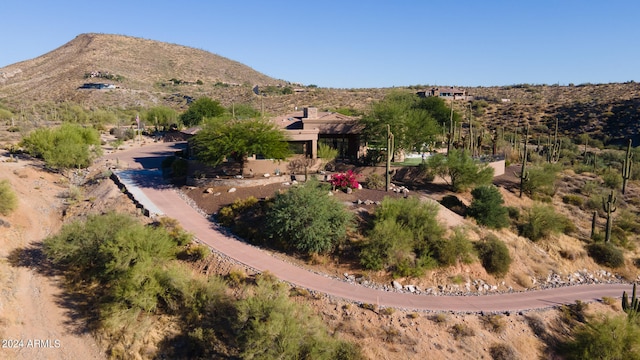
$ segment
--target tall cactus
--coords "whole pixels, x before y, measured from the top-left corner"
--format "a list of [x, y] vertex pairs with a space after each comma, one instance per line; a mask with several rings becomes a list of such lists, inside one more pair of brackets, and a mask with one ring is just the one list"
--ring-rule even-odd
[[630, 316], [634, 316], [640, 313], [640, 302], [636, 296], [636, 284], [634, 283], [633, 285], [631, 301], [630, 302], [626, 291], [623, 291], [622, 300], [622, 309]]
[[527, 147], [529, 128], [527, 125], [524, 140], [522, 160], [522, 165], [520, 174], [514, 174], [520, 178], [520, 188], [519, 197], [522, 197], [523, 192], [525, 183], [529, 180], [529, 173], [526, 169], [527, 157]]
[[552, 142], [550, 136], [548, 141], [547, 150], [547, 161], [550, 163], [556, 163], [559, 161], [561, 145], [558, 139], [558, 120], [556, 117], [554, 137]]
[[594, 240], [596, 228], [598, 212], [594, 210], [592, 218], [591, 230], [591, 234], [590, 238]]
[[627, 183], [631, 175], [632, 165], [632, 155], [633, 155], [631, 151], [632, 143], [632, 139], [629, 139], [625, 158], [622, 170], [622, 176], [623, 180], [622, 187], [622, 193], [624, 196], [625, 192]]
[[603, 196], [602, 201], [603, 209], [606, 214], [606, 223], [605, 242], [609, 242], [611, 237], [612, 222], [612, 218], [611, 214], [615, 212], [618, 209], [615, 205], [617, 199], [614, 194], [612, 189], [606, 202]]

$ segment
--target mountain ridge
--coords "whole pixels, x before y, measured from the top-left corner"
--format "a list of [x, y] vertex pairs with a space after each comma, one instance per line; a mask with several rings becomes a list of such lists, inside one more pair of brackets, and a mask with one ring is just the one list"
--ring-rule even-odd
[[[76, 91], [84, 82], [102, 82], [113, 83], [121, 89], [144, 92], [150, 102], [160, 102], [164, 94], [173, 92], [171, 88], [163, 89], [163, 84], [171, 86], [170, 81], [207, 86], [222, 84], [233, 86], [248, 85], [266, 85], [283, 86], [288, 83], [260, 73], [236, 61], [202, 50], [185, 46], [123, 35], [87, 33], [78, 35], [72, 40], [55, 49], [35, 58], [0, 68], [0, 97], [9, 103], [14, 103], [17, 97], [26, 97], [26, 101], [74, 101], [82, 103], [94, 103], [90, 94]], [[120, 80], [86, 77], [92, 73], [108, 74]]]

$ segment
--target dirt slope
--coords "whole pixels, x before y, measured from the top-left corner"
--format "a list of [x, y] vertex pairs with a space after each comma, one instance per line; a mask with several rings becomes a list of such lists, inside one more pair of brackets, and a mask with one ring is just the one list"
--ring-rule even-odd
[[47, 272], [41, 252], [35, 245], [48, 236], [57, 232], [61, 225], [62, 200], [60, 196], [68, 187], [63, 185], [59, 176], [41, 171], [32, 161], [5, 162], [7, 158], [4, 153], [0, 153], [0, 179], [8, 179], [19, 198], [19, 208], [9, 217], [0, 217], [5, 225], [0, 227], [0, 337], [2, 341], [0, 349], [0, 359], [100, 359], [104, 358], [94, 340], [81, 321], [76, 321], [74, 308], [69, 307], [73, 300], [65, 296], [61, 288], [60, 279]]

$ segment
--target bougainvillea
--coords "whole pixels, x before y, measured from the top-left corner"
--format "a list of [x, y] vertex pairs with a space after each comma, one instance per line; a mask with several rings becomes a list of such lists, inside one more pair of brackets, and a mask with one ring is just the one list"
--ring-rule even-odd
[[330, 182], [334, 188], [344, 190], [348, 188], [355, 189], [359, 189], [359, 184], [357, 180], [357, 174], [351, 170], [347, 170], [347, 172], [343, 173], [339, 173], [332, 176]]

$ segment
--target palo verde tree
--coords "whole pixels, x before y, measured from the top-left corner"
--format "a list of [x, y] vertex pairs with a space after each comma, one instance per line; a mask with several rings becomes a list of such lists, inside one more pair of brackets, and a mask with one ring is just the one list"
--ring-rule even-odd
[[177, 112], [173, 109], [169, 107], [163, 106], [158, 106], [147, 109], [142, 116], [146, 123], [153, 125], [156, 129], [161, 128], [167, 128], [172, 125], [176, 125], [178, 122], [178, 116]]
[[43, 159], [48, 166], [55, 169], [84, 168], [89, 166], [93, 160], [101, 154], [100, 141], [100, 137], [98, 131], [92, 128], [86, 128], [80, 125], [72, 124], [67, 123], [58, 128], [41, 128], [37, 129], [21, 140], [21, 146], [30, 154], [35, 157]]
[[249, 155], [258, 154], [271, 159], [282, 160], [289, 156], [290, 152], [285, 135], [276, 125], [266, 120], [258, 119], [234, 120], [209, 124], [192, 138], [190, 142], [196, 157], [205, 164], [212, 166], [218, 165], [229, 157], [243, 165]]
[[[434, 140], [442, 131], [442, 124], [447, 124], [450, 120], [450, 110], [442, 99], [436, 97], [420, 98], [413, 93], [397, 91], [389, 94], [381, 101], [374, 103], [371, 110], [363, 116], [361, 122], [364, 126], [363, 135], [366, 140], [375, 145], [385, 146], [387, 135], [387, 124], [394, 135], [395, 148], [399, 151], [424, 151], [427, 143]], [[454, 114], [454, 120], [459, 118], [459, 114]]]
[[474, 185], [478, 186], [489, 184], [493, 178], [494, 170], [487, 164], [480, 163], [473, 159], [466, 150], [451, 149], [448, 155], [441, 154], [437, 154], [429, 158], [427, 162], [427, 166], [448, 183], [454, 191], [459, 192], [464, 191]]
[[189, 106], [188, 110], [180, 115], [180, 119], [183, 124], [188, 127], [200, 125], [205, 121], [203, 119], [219, 117], [225, 113], [225, 109], [221, 106], [219, 102], [206, 97], [202, 97], [192, 102]]

